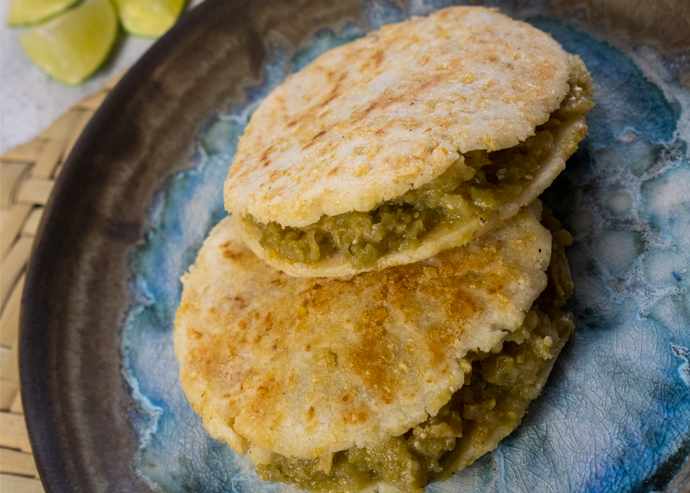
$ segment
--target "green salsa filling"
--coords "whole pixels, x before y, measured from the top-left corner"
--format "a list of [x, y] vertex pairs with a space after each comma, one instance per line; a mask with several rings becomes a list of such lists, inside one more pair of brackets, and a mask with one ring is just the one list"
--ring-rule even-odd
[[[537, 128], [535, 134], [516, 146], [495, 152], [474, 151], [464, 154], [442, 175], [428, 184], [380, 204], [370, 211], [354, 211], [332, 216], [322, 216], [318, 222], [302, 228], [282, 227], [275, 222], [261, 223], [249, 214], [244, 219], [261, 231], [260, 244], [272, 258], [313, 265], [338, 253], [343, 254], [354, 268], [361, 269], [374, 264], [378, 258], [388, 254], [417, 247], [429, 232], [449, 228], [456, 224], [478, 219], [483, 222], [482, 216], [518, 198], [529, 185], [555, 147], [555, 137], [564, 123], [586, 114], [592, 106], [593, 87], [587, 69], [578, 57], [572, 57], [571, 65], [570, 89], [559, 108], [552, 113], [548, 121]], [[575, 150], [583, 135], [578, 135], [560, 144], [570, 156]]]

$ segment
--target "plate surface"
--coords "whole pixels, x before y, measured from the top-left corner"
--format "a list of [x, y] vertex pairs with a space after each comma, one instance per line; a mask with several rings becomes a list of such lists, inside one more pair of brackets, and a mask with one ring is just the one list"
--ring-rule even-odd
[[[172, 349], [172, 322], [181, 291], [179, 276], [190, 266], [208, 230], [223, 217], [222, 183], [251, 110], [277, 84], [321, 53], [380, 26], [449, 5], [451, 1], [246, 1], [206, 0], [151, 49], [112, 92], [85, 131], [62, 172], [47, 211], [30, 266], [23, 303], [20, 365], [25, 413], [38, 466], [48, 492], [153, 491], [178, 492], [229, 492], [292, 488], [260, 483], [247, 461], [207, 435], [182, 394]], [[544, 198], [575, 236], [576, 243], [568, 252], [576, 288], [571, 304], [578, 330], [559, 360], [544, 392], [533, 404], [521, 427], [496, 450], [450, 480], [427, 489], [447, 492], [688, 491], [690, 472], [686, 459], [690, 451], [690, 270], [690, 163], [686, 149], [690, 136], [690, 29], [690, 7], [682, 0], [658, 9], [639, 2], [579, 2], [493, 1], [502, 11], [551, 33], [568, 51], [580, 54], [595, 78], [597, 105], [589, 115], [590, 135]]]

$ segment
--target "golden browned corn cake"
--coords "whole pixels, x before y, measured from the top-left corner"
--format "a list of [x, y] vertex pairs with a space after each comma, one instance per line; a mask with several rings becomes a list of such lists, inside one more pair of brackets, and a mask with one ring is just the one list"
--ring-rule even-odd
[[189, 273], [183, 277], [183, 294], [175, 324], [175, 349], [184, 391], [212, 437], [226, 441], [237, 453], [247, 453], [262, 479], [287, 482], [314, 491], [357, 491], [383, 483], [406, 492], [419, 491], [428, 481], [443, 479], [490, 450], [519, 424], [529, 402], [540, 393], [556, 356], [572, 331], [572, 320], [560, 310], [572, 287], [562, 245], [570, 237], [560, 229], [553, 236], [539, 223], [540, 203], [536, 203], [468, 245], [444, 251], [423, 261], [360, 274], [348, 280], [291, 277], [267, 265], [241, 242], [237, 218], [227, 217], [210, 233]]
[[573, 290], [564, 248], [572, 239], [540, 204], [536, 197], [551, 184], [588, 130], [584, 119], [592, 104], [592, 82], [581, 58], [568, 54], [549, 35], [488, 8], [454, 7], [385, 28], [324, 54], [272, 92], [255, 112], [243, 136], [224, 188], [226, 209], [234, 214], [215, 227], [183, 281], [183, 293], [175, 324], [175, 350], [184, 391], [208, 432], [250, 459], [262, 480], [288, 482], [310, 491], [355, 492], [366, 490], [420, 492], [427, 482], [445, 479], [492, 449], [519, 424], [530, 402], [541, 392], [557, 355], [573, 331], [572, 317], [561, 309]]
[[240, 144], [224, 188], [226, 209], [240, 217], [240, 234], [253, 252], [273, 266], [293, 276], [347, 277], [362, 271], [415, 262], [473, 240], [533, 201], [557, 176], [587, 131], [585, 116], [591, 106], [592, 86], [587, 69], [579, 58], [568, 54], [548, 34], [493, 10], [477, 7], [454, 7], [387, 27], [326, 53], [275, 89], [254, 113]]

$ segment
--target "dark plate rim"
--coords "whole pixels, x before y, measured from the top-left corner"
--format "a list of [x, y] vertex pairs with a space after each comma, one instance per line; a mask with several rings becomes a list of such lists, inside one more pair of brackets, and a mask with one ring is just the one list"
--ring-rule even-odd
[[[41, 262], [33, 259], [51, 258], [51, 236], [43, 234], [48, 224], [58, 222], [58, 205], [66, 201], [68, 184], [79, 180], [90, 164], [89, 155], [92, 142], [108, 128], [118, 111], [156, 70], [163, 65], [174, 47], [185, 40], [190, 27], [201, 24], [216, 10], [221, 7], [225, 0], [206, 0], [181, 16], [176, 24], [152, 45], [135, 64], [131, 66], [110, 92], [84, 129], [66, 160], [45, 206], [30, 256], [33, 261], [29, 263], [22, 295], [20, 321], [19, 364], [21, 382], [21, 396], [30, 444], [40, 478], [47, 493], [72, 491], [59, 474], [64, 464], [61, 455], [62, 449], [50, 438], [59, 432], [50, 419], [53, 409], [45, 404], [45, 399], [48, 394], [47, 381], [53, 370], [45, 353], [45, 329], [40, 314], [47, 293], [41, 292], [42, 278]], [[235, 0], [236, 4], [246, 3]]]
[[[42, 311], [51, 298], [51, 294], [43, 289], [43, 269], [54, 257], [52, 250], [52, 234], [43, 234], [49, 227], [53, 233], [58, 226], [71, 192], [68, 188], [71, 183], [80, 180], [91, 164], [89, 158], [92, 145], [114, 120], [118, 110], [132, 97], [144, 81], [150, 81], [152, 76], [171, 55], [174, 47], [184, 42], [191, 27], [203, 25], [214, 12], [230, 3], [239, 8], [247, 4], [249, 0], [206, 0], [186, 14], [133, 65], [106, 98], [80, 136], [56, 181], [51, 197], [46, 205], [33, 248], [23, 293], [20, 323], [19, 358], [21, 382], [21, 395], [31, 445], [39, 474], [47, 493], [73, 491], [71, 482], [61, 474], [70, 459], [62, 455], [63, 449], [59, 442], [52, 439], [60, 432], [52, 420], [53, 410], [50, 404], [49, 380], [54, 369], [48, 354], [49, 349], [46, 343], [46, 326]], [[680, 472], [667, 491], [678, 491], [690, 482], [690, 460], [686, 460]]]

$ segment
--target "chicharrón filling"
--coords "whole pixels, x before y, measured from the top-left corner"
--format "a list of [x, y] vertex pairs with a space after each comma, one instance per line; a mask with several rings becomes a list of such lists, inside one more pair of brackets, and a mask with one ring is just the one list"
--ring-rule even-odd
[[555, 357], [574, 329], [572, 319], [560, 310], [573, 289], [563, 248], [573, 239], [557, 223], [549, 225], [548, 221], [554, 221], [547, 212], [544, 223], [552, 228], [554, 245], [549, 271], [549, 284], [528, 313], [522, 325], [503, 342], [487, 353], [479, 352], [468, 353], [464, 360], [465, 384], [437, 414], [402, 435], [372, 447], [354, 448], [313, 460], [291, 458], [273, 453], [268, 463], [254, 465], [261, 480], [295, 484], [302, 489], [318, 491], [357, 492], [373, 484], [383, 481], [396, 487], [404, 493], [419, 493], [429, 481], [442, 480], [468, 465], [494, 447], [496, 443], [519, 425], [528, 405], [539, 393]]
[[[551, 114], [548, 121], [536, 129], [536, 134], [514, 147], [494, 152], [474, 151], [464, 154], [440, 177], [426, 185], [380, 204], [370, 211], [353, 211], [334, 216], [323, 216], [318, 222], [302, 228], [282, 227], [275, 222], [261, 223], [249, 214], [243, 220], [260, 229], [261, 235], [259, 242], [269, 256], [293, 263], [297, 262], [312, 265], [341, 252], [356, 270], [365, 268], [375, 263], [377, 259], [389, 253], [416, 248], [429, 232], [446, 228], [479, 217], [515, 200], [528, 187], [546, 159], [550, 156], [556, 144], [555, 137], [561, 127], [571, 120], [586, 114], [593, 104], [591, 99], [593, 92], [590, 76], [579, 57], [571, 57], [570, 89], [559, 108]], [[574, 152], [582, 134], [558, 142], [568, 156]]]

